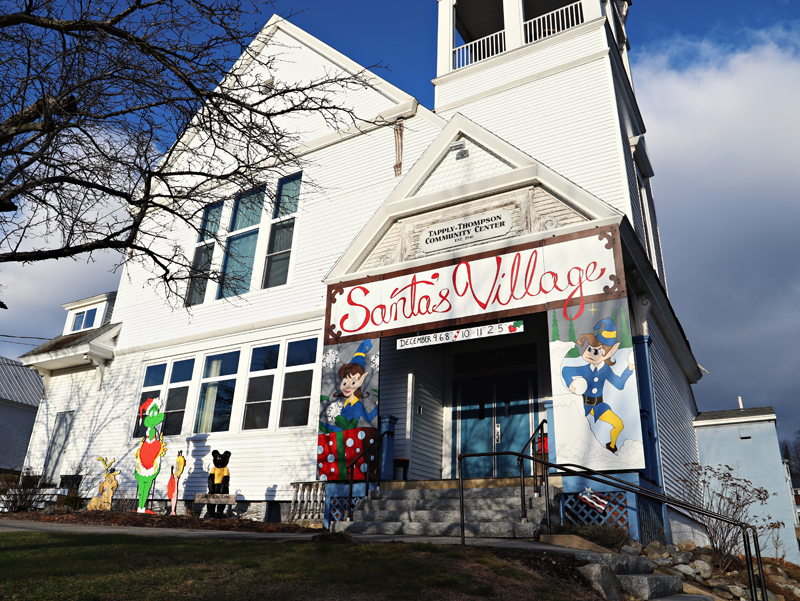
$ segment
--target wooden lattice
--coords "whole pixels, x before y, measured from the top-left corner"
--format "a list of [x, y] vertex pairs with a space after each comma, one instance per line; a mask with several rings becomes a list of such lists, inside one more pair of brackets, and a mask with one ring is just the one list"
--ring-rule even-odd
[[609, 503], [604, 512], [600, 512], [580, 500], [578, 493], [570, 493], [564, 494], [565, 504], [565, 518], [567, 522], [577, 525], [583, 524], [604, 525], [614, 525], [627, 530], [629, 525], [629, 515], [627, 502], [627, 496], [625, 492], [606, 492], [597, 494], [606, 499]]
[[[347, 505], [348, 497], [332, 497], [330, 500], [330, 522], [336, 522], [346, 520], [347, 510]], [[356, 509], [358, 502], [360, 501], [365, 497], [358, 497], [354, 496], [352, 499], [352, 503], [353, 509]]]

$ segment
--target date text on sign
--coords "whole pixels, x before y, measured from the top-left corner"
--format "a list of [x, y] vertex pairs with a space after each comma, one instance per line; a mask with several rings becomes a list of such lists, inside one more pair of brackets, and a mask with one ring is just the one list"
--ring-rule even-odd
[[399, 350], [467, 340], [473, 340], [508, 334], [522, 333], [524, 330], [522, 321], [515, 321], [496, 324], [491, 324], [474, 327], [422, 335], [397, 340], [397, 349]]

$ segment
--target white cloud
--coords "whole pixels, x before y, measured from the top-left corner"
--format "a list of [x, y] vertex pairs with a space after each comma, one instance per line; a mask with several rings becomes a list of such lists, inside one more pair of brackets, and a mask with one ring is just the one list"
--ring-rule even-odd
[[[0, 299], [8, 306], [8, 310], [0, 310], [0, 334], [22, 336], [54, 337], [62, 332], [67, 313], [61, 308], [62, 304], [117, 289], [119, 281], [119, 273], [109, 273], [115, 264], [116, 254], [95, 254], [95, 261], [87, 263], [86, 259], [75, 261], [70, 260], [50, 261], [26, 265], [12, 264], [0, 264], [0, 283], [7, 288], [0, 291]], [[11, 340], [22, 343], [39, 343], [43, 341], [19, 339], [0, 338], [0, 356], [15, 358], [34, 347], [20, 344], [10, 344]]]
[[778, 411], [780, 434], [788, 437], [798, 425], [793, 386], [798, 356], [792, 350], [792, 332], [800, 332], [800, 320], [795, 291], [800, 285], [800, 269], [796, 266], [800, 248], [796, 232], [800, 219], [800, 120], [797, 113], [800, 96], [800, 27], [794, 25], [742, 33], [742, 45], [735, 47], [709, 40], [672, 39], [640, 54], [633, 67], [637, 96], [647, 127], [647, 141], [656, 174], [654, 184], [671, 298], [688, 335], [698, 361], [713, 372], [695, 388], [700, 410], [735, 408], [736, 396], [743, 395], [746, 406], [773, 405]]

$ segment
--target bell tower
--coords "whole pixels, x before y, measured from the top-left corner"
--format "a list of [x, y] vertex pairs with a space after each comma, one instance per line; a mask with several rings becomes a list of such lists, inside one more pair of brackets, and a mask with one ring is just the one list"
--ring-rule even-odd
[[437, 76], [435, 80], [435, 111], [448, 120], [457, 112], [488, 129], [628, 216], [664, 286], [663, 264], [650, 182], [653, 173], [644, 140], [645, 127], [635, 96], [628, 57], [629, 45], [625, 25], [632, 0], [438, 0]]

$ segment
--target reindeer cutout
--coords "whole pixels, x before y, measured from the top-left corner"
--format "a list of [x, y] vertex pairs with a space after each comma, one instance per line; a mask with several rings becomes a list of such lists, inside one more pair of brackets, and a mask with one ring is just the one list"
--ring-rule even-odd
[[115, 459], [108, 462], [106, 458], [98, 457], [98, 461], [101, 461], [105, 465], [104, 480], [99, 486], [99, 490], [100, 496], [91, 498], [86, 510], [94, 511], [95, 510], [103, 510], [110, 511], [112, 507], [112, 502], [113, 496], [119, 485], [115, 476], [120, 473], [119, 471], [109, 472], [110, 466], [114, 463]]

